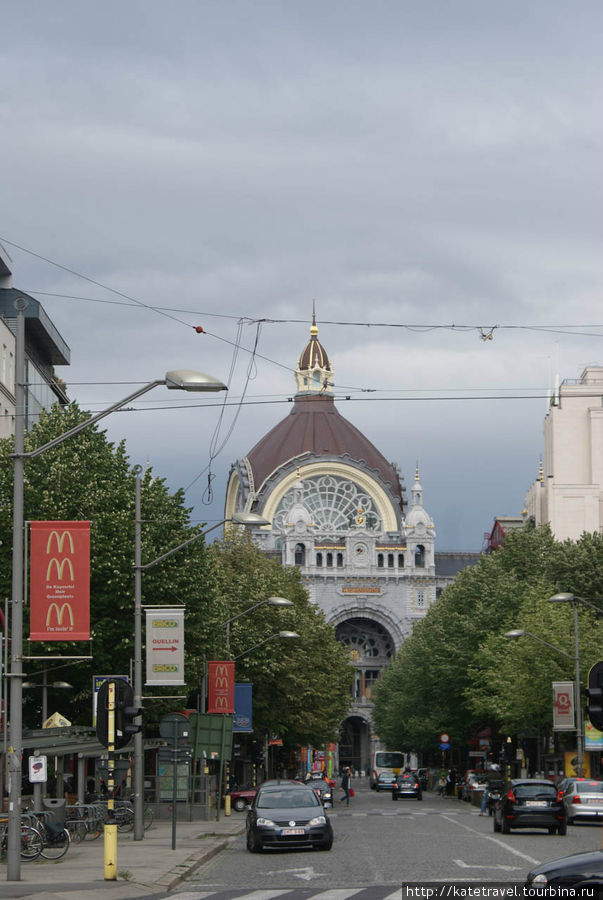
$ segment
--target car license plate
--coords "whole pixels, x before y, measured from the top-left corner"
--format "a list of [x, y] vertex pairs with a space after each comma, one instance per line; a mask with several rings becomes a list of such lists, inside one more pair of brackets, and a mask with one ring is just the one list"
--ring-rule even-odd
[[526, 802], [526, 806], [533, 807], [544, 807], [548, 806], [547, 801], [529, 800], [527, 801]]
[[306, 831], [302, 828], [282, 828], [280, 832], [281, 836], [292, 835], [304, 835]]

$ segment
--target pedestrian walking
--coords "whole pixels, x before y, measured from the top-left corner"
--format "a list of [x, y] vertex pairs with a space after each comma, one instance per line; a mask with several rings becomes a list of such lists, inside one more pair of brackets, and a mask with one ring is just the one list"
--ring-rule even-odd
[[344, 797], [341, 798], [340, 803], [345, 801], [347, 806], [349, 806], [350, 796], [350, 779], [351, 775], [349, 767], [345, 767], [341, 780], [341, 787], [344, 792]]

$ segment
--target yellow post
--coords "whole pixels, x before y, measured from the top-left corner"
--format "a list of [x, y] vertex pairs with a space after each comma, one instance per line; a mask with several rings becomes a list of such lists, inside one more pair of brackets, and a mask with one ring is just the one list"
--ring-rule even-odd
[[226, 794], [224, 800], [224, 810], [225, 816], [230, 816], [231, 814], [231, 799], [230, 794]]
[[115, 681], [108, 681], [108, 797], [107, 820], [104, 826], [104, 880], [117, 880], [117, 827], [114, 815], [114, 762], [115, 740]]

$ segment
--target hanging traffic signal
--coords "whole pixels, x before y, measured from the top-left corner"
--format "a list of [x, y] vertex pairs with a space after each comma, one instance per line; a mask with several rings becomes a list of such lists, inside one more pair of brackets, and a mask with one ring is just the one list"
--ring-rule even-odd
[[599, 661], [593, 665], [589, 672], [587, 693], [588, 699], [587, 713], [593, 727], [600, 731], [603, 731], [603, 661]]
[[[133, 720], [142, 714], [142, 708], [135, 706], [132, 686], [122, 679], [116, 679], [112, 681], [115, 687], [114, 734], [113, 749], [120, 749], [126, 746], [134, 735], [142, 730], [142, 725], [135, 724]], [[103, 682], [98, 692], [97, 705], [96, 734], [98, 741], [104, 746], [109, 748], [109, 711], [108, 707], [109, 695], [109, 684], [110, 680]]]

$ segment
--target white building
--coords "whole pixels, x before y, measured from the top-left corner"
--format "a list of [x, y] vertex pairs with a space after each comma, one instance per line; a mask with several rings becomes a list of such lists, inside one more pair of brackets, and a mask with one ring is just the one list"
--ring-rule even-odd
[[603, 366], [588, 366], [578, 380], [566, 379], [553, 399], [544, 422], [544, 455], [538, 480], [530, 488], [525, 503], [527, 513], [537, 525], [549, 522], [556, 540], [578, 539], [583, 532], [603, 533]]
[[252, 531], [259, 548], [290, 566], [298, 566], [309, 594], [335, 628], [337, 638], [348, 648], [356, 673], [350, 712], [342, 727], [339, 758], [364, 771], [368, 765], [374, 741], [371, 718], [373, 689], [384, 669], [445, 586], [451, 583], [462, 568], [477, 562], [478, 554], [435, 554], [435, 525], [423, 504], [423, 491], [416, 468], [408, 502], [401, 472], [396, 464], [388, 461], [363, 433], [338, 412], [333, 393], [334, 368], [318, 338], [318, 329], [314, 321], [308, 343], [300, 357], [296, 372], [297, 391], [290, 414], [272, 428], [231, 470], [226, 496], [225, 519], [237, 511], [254, 511], [272, 523]]

